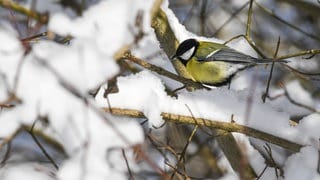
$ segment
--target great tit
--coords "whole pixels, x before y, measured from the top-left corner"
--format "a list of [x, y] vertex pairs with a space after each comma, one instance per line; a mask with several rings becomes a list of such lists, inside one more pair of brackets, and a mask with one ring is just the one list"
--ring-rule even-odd
[[171, 58], [172, 59], [176, 58], [182, 62], [185, 66], [187, 71], [191, 76], [194, 81], [202, 83], [208, 85], [217, 86], [221, 86], [229, 83], [235, 74], [240, 71], [258, 64], [266, 64], [274, 62], [287, 62], [283, 60], [281, 61], [274, 61], [271, 59], [263, 59], [255, 58], [237, 51], [225, 45], [217, 43], [212, 42], [198, 41], [195, 39], [187, 39], [181, 43], [175, 53]]

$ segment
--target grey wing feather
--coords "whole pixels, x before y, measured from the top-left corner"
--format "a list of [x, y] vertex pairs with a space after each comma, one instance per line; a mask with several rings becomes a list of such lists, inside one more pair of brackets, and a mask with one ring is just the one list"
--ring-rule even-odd
[[223, 48], [217, 52], [207, 57], [198, 58], [199, 61], [227, 61], [233, 63], [246, 63], [250, 64], [261, 63], [270, 63], [274, 61], [271, 59], [260, 59], [249, 56], [237, 51], [230, 48]]

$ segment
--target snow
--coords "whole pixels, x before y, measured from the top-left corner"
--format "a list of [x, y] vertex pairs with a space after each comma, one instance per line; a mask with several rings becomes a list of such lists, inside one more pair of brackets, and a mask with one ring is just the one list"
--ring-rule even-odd
[[181, 42], [186, 39], [192, 38], [196, 38], [200, 40], [209, 40], [220, 43], [224, 43], [222, 41], [215, 38], [212, 38], [200, 37], [186, 30], [186, 28], [181, 24], [179, 22], [177, 18], [171, 9], [169, 9], [169, 2], [168, 0], [164, 0], [161, 6], [162, 10], [165, 12], [169, 22], [170, 26], [179, 42]]
[[87, 40], [87, 38], [96, 40], [96, 48], [102, 52], [109, 54], [111, 54], [118, 50], [123, 46], [127, 44], [133, 40], [133, 36], [129, 30], [130, 26], [134, 28], [134, 23], [138, 10], [142, 11], [145, 15], [146, 19], [143, 19], [145, 29], [148, 26], [150, 29], [150, 18], [147, 14], [152, 5], [152, 1], [144, 2], [142, 0], [130, 1], [125, 1], [109, 0], [107, 1], [103, 1], [84, 12], [84, 15], [75, 19], [72, 19], [65, 14], [59, 13], [52, 15], [49, 24], [49, 29], [52, 31], [61, 35], [70, 35], [77, 38]]
[[[13, 29], [0, 28], [0, 103], [8, 99], [9, 91], [15, 90], [15, 94], [22, 102], [11, 109], [0, 109], [0, 138], [8, 138], [23, 124], [30, 125], [40, 116], [48, 117], [50, 128], [43, 130], [62, 144], [69, 158], [64, 160], [56, 172], [42, 164], [26, 163], [6, 166], [0, 170], [0, 179], [62, 179], [73, 180], [82, 179], [127, 179], [127, 169], [122, 152], [124, 148], [132, 171], [139, 171], [140, 167], [135, 160], [135, 152], [131, 149], [135, 145], [143, 143], [145, 134], [137, 119], [126, 117], [119, 117], [104, 113], [100, 108], [107, 108], [109, 105], [103, 95], [107, 85], [101, 85], [119, 73], [119, 68], [113, 55], [121, 48], [131, 43], [134, 39], [136, 14], [140, 11], [144, 13], [142, 27], [146, 35], [131, 52], [138, 57], [145, 58], [158, 52], [163, 53], [150, 61], [150, 62], [173, 72], [171, 63], [161, 50], [151, 27], [149, 13], [154, 1], [132, 0], [109, 0], [100, 2], [87, 9], [81, 17], [70, 17], [70, 13], [46, 5], [44, 1], [38, 4], [37, 9], [42, 12], [50, 9], [50, 19], [48, 28], [51, 32], [64, 36], [69, 35], [73, 37], [69, 45], [59, 44], [53, 41], [45, 40], [33, 44], [30, 52], [24, 57], [24, 49]], [[232, 85], [230, 90], [225, 87], [221, 87], [210, 90], [198, 90], [191, 92], [179, 90], [176, 97], [168, 96], [164, 88], [174, 89], [182, 84], [144, 69], [136, 74], [116, 77], [119, 92], [108, 95], [111, 108], [131, 109], [140, 111], [147, 117], [149, 128], [161, 126], [164, 122], [161, 116], [163, 112], [213, 120], [223, 122], [231, 122], [232, 115], [235, 122], [306, 146], [298, 153], [289, 155], [278, 147], [271, 145], [275, 161], [284, 166], [286, 179], [319, 179], [317, 171], [319, 144], [320, 115], [316, 113], [306, 116], [295, 126], [290, 126], [290, 118], [294, 115], [306, 115], [310, 112], [289, 102], [285, 97], [262, 104], [261, 95], [265, 88], [259, 81], [255, 90], [249, 89], [255, 77], [264, 72], [260, 70], [251, 71], [237, 79]], [[261, 172], [265, 166], [264, 159], [253, 145], [263, 146], [265, 142], [256, 139], [251, 140], [245, 135], [233, 133], [239, 143], [244, 147], [245, 153], [257, 173]], [[167, 15], [170, 25], [180, 42], [189, 38], [222, 43], [224, 41], [213, 38], [200, 37], [186, 30], [168, 7], [168, 1], [164, 1], [161, 7]], [[298, 102], [313, 107], [320, 106], [298, 81], [292, 81], [285, 86], [290, 96]], [[241, 38], [229, 44], [232, 48], [256, 57], [255, 51]], [[221, 156], [220, 163], [229, 171], [222, 179], [239, 179], [225, 158]], [[261, 179], [275, 179], [274, 169], [269, 167]], [[152, 158], [165, 169], [163, 156], [156, 154]], [[307, 65], [293, 62], [292, 65], [303, 68], [311, 69], [315, 66], [314, 62]], [[97, 96], [94, 98], [88, 93], [100, 87]], [[198, 147], [191, 143], [188, 151], [196, 151]], [[284, 93], [276, 89], [271, 89], [271, 94]], [[17, 74], [19, 65], [21, 65], [21, 71]], [[51, 173], [58, 175], [52, 178]]]
[[[177, 99], [167, 96], [164, 91], [164, 87], [161, 82], [160, 79], [148, 71], [144, 71], [132, 76], [118, 78], [118, 84], [119, 92], [108, 96], [112, 108], [113, 107], [121, 107], [125, 109], [135, 109], [144, 112], [146, 116], [149, 120], [150, 126], [160, 126], [163, 122], [160, 115], [163, 112], [191, 116], [187, 106], [191, 109], [193, 115], [200, 118], [211, 119], [219, 121], [230, 122], [231, 115], [234, 115], [234, 119], [236, 123], [245, 125], [247, 124], [251, 127], [282, 137], [294, 140], [295, 136], [289, 136], [298, 133], [295, 129], [288, 124], [289, 115], [283, 112], [278, 112], [267, 104], [263, 104], [260, 98], [254, 98], [249, 119], [246, 119], [246, 106], [248, 95], [248, 91], [236, 91], [219, 88], [210, 91], [204, 90], [198, 90], [194, 92], [180, 92]], [[100, 107], [109, 107], [106, 101], [103, 97], [104, 90], [101, 89], [96, 98], [96, 99]], [[131, 101], [125, 101], [125, 99], [130, 99]], [[272, 126], [277, 123], [277, 127]], [[266, 112], [269, 116], [265, 116]]]
[[[22, 58], [23, 53], [23, 49], [22, 45], [17, 39], [17, 34], [11, 29], [6, 30], [5, 28], [0, 28], [0, 43], [0, 56], [0, 65], [1, 63], [0, 70], [0, 81], [3, 81], [3, 78], [6, 78], [6, 83], [1, 83], [0, 86], [4, 86], [8, 85], [10, 87], [5, 87], [6, 90], [11, 90], [13, 89], [15, 77], [17, 72], [17, 68]], [[5, 93], [3, 92], [1, 93], [0, 94], [0, 102], [4, 101], [7, 97], [3, 94]]]
[[302, 131], [303, 133], [304, 134], [295, 138], [305, 142], [308, 141], [311, 143], [309, 144], [315, 147], [319, 147], [319, 140], [320, 134], [319, 130], [320, 126], [320, 116], [318, 113], [314, 113], [308, 116], [307, 116], [300, 121], [297, 127], [301, 133]]
[[[164, 90], [164, 87], [161, 82], [159, 78], [158, 78], [148, 71], [144, 71], [135, 75], [131, 75], [126, 77], [122, 77], [118, 78], [118, 84], [119, 92], [115, 94], [109, 94], [108, 96], [110, 103], [110, 107], [121, 107], [125, 109], [139, 109], [151, 120], [150, 124], [157, 127], [159, 126], [164, 122], [160, 116], [161, 111], [161, 107], [169, 105], [165, 103], [165, 99], [168, 98]], [[99, 93], [97, 94], [96, 99], [97, 104], [101, 107], [108, 107], [106, 100], [103, 98], [104, 90], [108, 87], [105, 87], [100, 89]], [[130, 99], [130, 101], [127, 100]]]
[[[0, 27], [0, 42], [4, 42], [0, 44], [0, 99], [0, 103], [8, 100], [10, 96], [9, 92], [13, 92], [12, 91], [14, 87], [17, 70], [19, 63], [22, 59], [23, 51], [23, 47], [17, 39], [17, 34], [12, 31], [10, 32], [4, 28], [2, 30]], [[0, 136], [3, 137], [7, 136], [13, 133], [19, 125], [16, 121], [8, 121], [5, 126], [0, 126]]]
[[318, 148], [308, 146], [303, 148], [302, 148], [299, 153], [297, 153], [289, 157], [285, 165], [284, 170], [286, 179], [296, 180], [305, 179], [319, 179], [320, 177], [319, 172], [317, 172], [318, 160], [319, 152]]
[[308, 106], [312, 107], [316, 104], [315, 103], [310, 93], [305, 89], [302, 86], [299, 82], [300, 81], [294, 80], [296, 81], [291, 81], [290, 83], [286, 84], [286, 88], [288, 92], [288, 95], [297, 102]]
[[232, 173], [228, 173], [226, 174], [222, 177], [217, 180], [238, 180], [239, 178], [236, 174]]
[[[278, 112], [267, 103], [263, 104], [259, 98], [253, 98], [255, 99], [252, 103], [252, 107], [249, 122], [245, 118], [245, 114], [248, 92], [244, 91], [240, 92], [219, 88], [210, 91], [204, 90], [200, 90], [193, 92], [182, 92], [178, 94], [178, 98], [173, 98], [166, 95], [161, 81], [154, 75], [148, 71], [143, 71], [137, 74], [119, 78], [118, 83], [119, 92], [108, 96], [111, 107], [120, 107], [126, 109], [133, 109], [142, 111], [148, 119], [150, 126], [158, 126], [162, 124], [160, 113], [163, 112], [189, 116], [191, 115], [186, 106], [190, 108], [194, 117], [198, 117], [202, 118], [211, 119], [218, 121], [230, 122], [231, 115], [234, 114], [234, 119], [237, 124], [243, 124], [256, 129], [302, 144], [314, 144], [315, 137], [319, 137], [318, 128], [319, 130], [319, 115], [314, 115], [308, 118], [303, 119], [301, 123], [294, 127], [288, 123], [289, 115], [283, 112]], [[257, 168], [255, 172], [261, 172], [264, 167], [264, 160], [259, 153], [250, 146], [246, 137], [242, 135], [241, 141], [246, 143], [246, 152], [250, 158], [250, 162]], [[100, 90], [96, 99], [98, 103], [101, 107], [108, 107], [107, 103], [102, 97], [104, 90]], [[264, 177], [268, 177], [273, 176], [274, 170], [268, 167]], [[124, 101], [129, 98], [132, 101]], [[305, 133], [308, 128], [309, 133]]]
[[84, 93], [91, 89], [95, 88], [95, 87], [114, 75], [118, 72], [118, 68], [116, 64], [113, 60], [111, 56], [102, 52], [98, 50], [96, 42], [94, 40], [90, 40], [84, 41], [80, 40], [74, 42], [69, 46], [60, 45], [49, 41], [45, 42], [40, 42], [34, 46], [34, 57], [40, 60], [44, 60], [51, 67], [66, 81], [73, 84], [76, 88], [80, 90]]
[[[132, 145], [142, 142], [144, 138], [142, 131], [137, 122], [134, 122], [128, 119], [118, 118], [112, 117], [108, 117], [109, 121], [112, 118], [114, 121], [115, 128], [106, 126], [106, 124], [100, 121], [94, 121], [89, 123], [87, 131], [91, 133], [82, 142], [82, 143], [77, 149], [81, 148], [85, 149], [82, 151], [78, 151], [74, 148], [72, 152], [73, 156], [70, 160], [65, 162], [62, 167], [58, 174], [61, 179], [74, 180], [78, 179], [84, 175], [88, 179], [94, 179], [117, 178], [123, 179], [127, 176], [122, 172], [126, 170], [126, 168], [124, 160], [121, 154], [112, 155], [113, 159], [106, 162], [106, 157], [108, 156], [109, 150], [116, 151], [121, 151], [120, 147], [127, 148]], [[126, 141], [123, 141], [114, 131], [114, 129], [118, 129]], [[126, 150], [127, 157], [129, 152], [133, 150]], [[116, 167], [120, 171], [114, 171]], [[116, 163], [115, 167], [111, 164]], [[108, 149], [112, 147], [117, 149]], [[130, 157], [132, 159], [133, 155], [132, 153]]]
[[40, 164], [34, 163], [20, 163], [22, 164], [17, 164], [9, 165], [3, 168], [1, 168], [0, 172], [0, 176], [2, 180], [12, 180], [16, 179], [35, 180], [51, 180], [56, 179], [51, 175], [53, 172], [51, 169]]

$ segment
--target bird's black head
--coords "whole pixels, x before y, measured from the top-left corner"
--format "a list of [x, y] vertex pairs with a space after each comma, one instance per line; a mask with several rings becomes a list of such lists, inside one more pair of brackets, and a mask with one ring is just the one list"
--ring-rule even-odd
[[175, 55], [171, 57], [173, 58], [171, 59], [178, 58], [182, 63], [186, 63], [189, 59], [190, 60], [192, 56], [194, 56], [197, 49], [199, 45], [199, 42], [195, 39], [188, 39], [184, 41], [179, 45]]

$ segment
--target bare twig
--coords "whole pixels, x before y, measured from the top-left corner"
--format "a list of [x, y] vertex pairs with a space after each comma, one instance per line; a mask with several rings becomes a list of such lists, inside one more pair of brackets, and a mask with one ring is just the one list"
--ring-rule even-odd
[[[202, 179], [204, 178], [190, 177], [184, 172], [179, 171], [176, 167], [172, 165], [167, 162], [164, 163], [175, 171], [173, 172], [176, 172], [181, 175], [184, 176], [184, 179], [190, 180], [190, 178], [195, 179]], [[179, 176], [178, 175], [178, 179], [182, 179], [181, 180], [183, 179]], [[171, 177], [170, 179], [172, 179]]]
[[298, 102], [291, 97], [286, 87], [284, 85], [283, 87], [285, 94], [285, 95], [289, 101], [293, 104], [306, 109], [312, 112], [318, 112], [318, 110], [314, 108], [307, 105], [303, 104], [299, 102]]
[[28, 37], [20, 40], [23, 42], [27, 42], [43, 37], [45, 37], [49, 34], [46, 32], [45, 32], [31, 36]]
[[253, 0], [250, 0], [248, 15], [247, 20], [246, 32], [245, 36], [250, 39], [251, 38], [250, 33], [251, 29], [252, 17], [253, 6], [252, 8], [253, 4]]
[[295, 25], [288, 22], [275, 14], [274, 12], [267, 8], [263, 6], [259, 3], [256, 1], [253, 2], [259, 7], [259, 8], [267, 13], [272, 17], [276, 19], [282, 23], [299, 32], [315, 40], [320, 41], [320, 38], [317, 36], [309, 33], [305, 31], [297, 26], [295, 26]]
[[9, 159], [11, 150], [11, 141], [7, 143], [7, 148], [3, 158], [0, 163], [0, 168], [4, 166], [5, 166], [6, 161]]
[[155, 72], [159, 74], [167, 77], [177, 81], [184, 84], [184, 85], [191, 86], [197, 88], [207, 88], [200, 83], [195, 82], [189, 79], [187, 79], [185, 78], [172, 73], [164, 69], [157, 66], [151, 64], [143, 60], [132, 55], [132, 54], [128, 52], [123, 55], [123, 58], [135, 63], [147, 69]]
[[122, 149], [122, 154], [125, 160], [126, 165], [128, 170], [129, 175], [129, 179], [132, 180], [134, 180], [134, 176], [133, 175], [130, 167], [126, 156], [125, 151], [126, 150]]
[[11, 0], [0, 0], [0, 6], [1, 6], [8, 9], [13, 10], [22, 14], [26, 15], [26, 16], [34, 19], [38, 21], [43, 24], [47, 24], [48, 22], [48, 16], [47, 14], [43, 14], [33, 11], [22, 6], [17, 3], [16, 3]]
[[266, 54], [265, 56], [264, 54], [255, 44], [251, 38], [251, 37], [241, 34], [242, 35], [238, 35], [234, 37], [233, 37], [225, 42], [224, 44], [227, 44], [232, 41], [239, 38], [244, 38], [248, 43], [258, 54], [260, 56], [263, 58], [266, 58]]
[[[320, 152], [318, 147], [318, 156], [317, 169], [318, 174], [320, 174]], [[320, 141], [320, 139], [317, 140]]]
[[277, 58], [279, 60], [286, 59], [290, 58], [297, 57], [305, 55], [313, 55], [320, 54], [320, 49], [310, 49], [312, 50], [307, 50], [298, 52], [296, 53], [284, 55]]
[[35, 120], [31, 127], [30, 131], [27, 132], [31, 135], [31, 136], [40, 149], [41, 151], [45, 156], [51, 163], [56, 169], [57, 170], [59, 170], [59, 167], [53, 159], [42, 145], [35, 135], [33, 134], [33, 130], [35, 125], [37, 121], [38, 120]]
[[[198, 125], [196, 124], [193, 129], [188, 139], [188, 140], [183, 149], [178, 160], [178, 164], [177, 162], [178, 166], [180, 163], [181, 165], [183, 161], [185, 156], [186, 151], [188, 147], [188, 146], [192, 140], [192, 139], [194, 136], [198, 128]], [[186, 105], [187, 108], [190, 113], [190, 115], [194, 118], [193, 114], [190, 108], [188, 108], [190, 107]], [[171, 177], [172, 178], [173, 178], [175, 173], [173, 173]]]
[[243, 10], [249, 3], [249, 1], [245, 3], [239, 8], [234, 12], [233, 12], [229, 18], [216, 30], [212, 36], [216, 36], [225, 26], [231, 22], [233, 18]]
[[272, 154], [272, 150], [269, 144], [266, 143], [265, 147], [264, 145], [264, 148], [268, 156], [267, 161], [268, 164], [267, 165], [271, 167], [274, 167], [276, 176], [277, 178], [279, 177], [278, 173], [278, 169], [280, 172], [280, 176], [284, 177], [283, 176], [283, 170], [281, 168], [275, 161]]
[[231, 42], [232, 41], [233, 41], [240, 38], [244, 38], [246, 37], [242, 34], [238, 35], [234, 37], [233, 37], [230, 39], [224, 42], [225, 45]]
[[187, 21], [192, 17], [193, 11], [199, 1], [193, 1], [192, 4], [192, 6], [186, 16], [182, 22], [182, 24], [186, 24]]
[[[41, 138], [46, 144], [50, 144], [50, 146], [57, 150], [66, 158], [68, 158], [68, 155], [65, 150], [62, 144], [61, 144], [55, 139], [51, 137], [46, 134], [41, 130], [34, 127], [32, 131], [34, 135]], [[32, 126], [28, 125], [22, 125], [21, 128], [22, 130], [27, 131], [27, 132], [31, 130]]]
[[320, 74], [320, 73], [315, 73], [303, 72], [299, 70], [289, 66], [290, 65], [284, 64], [282, 64], [282, 65], [295, 75], [305, 80], [319, 81], [320, 80], [311, 76], [319, 76]]
[[205, 31], [206, 17], [207, 16], [206, 13], [207, 13], [206, 9], [208, 5], [208, 0], [201, 0], [203, 1], [198, 1], [200, 6], [200, 12], [199, 16], [200, 22], [200, 35], [204, 36], [205, 35]]
[[265, 166], [261, 173], [258, 175], [257, 180], [259, 180], [265, 172], [268, 167], [266, 164]]
[[166, 156], [162, 151], [162, 150], [166, 150], [164, 151], [171, 153], [177, 160], [178, 158], [178, 153], [169, 145], [163, 143], [150, 133], [148, 134], [147, 135], [147, 136], [153, 146], [156, 147], [156, 148], [159, 152], [164, 158], [165, 159], [167, 160]]
[[[273, 62], [271, 66], [270, 73], [268, 79], [265, 93], [262, 98], [264, 104], [266, 101], [266, 97], [267, 97], [269, 93], [269, 89], [272, 77], [274, 66], [274, 62]], [[280, 45], [280, 38], [279, 36], [277, 43], [276, 49], [274, 55], [274, 60], [276, 59], [279, 49]]]

